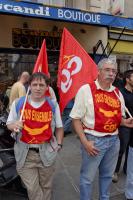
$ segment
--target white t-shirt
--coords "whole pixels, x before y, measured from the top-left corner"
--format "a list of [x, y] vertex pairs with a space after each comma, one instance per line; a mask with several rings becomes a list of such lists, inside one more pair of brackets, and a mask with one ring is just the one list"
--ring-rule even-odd
[[[16, 105], [15, 100], [12, 104], [9, 115], [7, 120], [7, 124], [13, 123], [14, 121], [19, 120], [18, 117], [16, 110]], [[57, 102], [56, 103], [55, 111], [54, 115], [55, 119], [55, 124], [56, 128], [58, 128], [63, 127], [62, 120], [61, 118], [59, 106]], [[35, 108], [37, 108], [41, 106], [44, 102], [45, 101], [39, 102], [35, 102], [31, 100], [30, 99], [30, 104]]]
[[[89, 84], [85, 84], [87, 85], [83, 85], [79, 90], [76, 96], [74, 105], [70, 114], [70, 117], [76, 119], [81, 119], [82, 122], [87, 128], [94, 129], [95, 122], [95, 118], [94, 107], [93, 99], [91, 91]], [[121, 107], [122, 115], [125, 116], [125, 104], [124, 99], [121, 93], [119, 92], [120, 99], [121, 103]], [[84, 129], [85, 133], [88, 133], [97, 136], [101, 136], [101, 133], [97, 131], [93, 130]], [[95, 81], [97, 89], [102, 89], [99, 84], [98, 81]], [[112, 92], [115, 88], [114, 86], [111, 86], [108, 92]], [[118, 130], [116, 130], [112, 135], [118, 134]], [[102, 133], [102, 136], [104, 136], [108, 134], [109, 133]]]

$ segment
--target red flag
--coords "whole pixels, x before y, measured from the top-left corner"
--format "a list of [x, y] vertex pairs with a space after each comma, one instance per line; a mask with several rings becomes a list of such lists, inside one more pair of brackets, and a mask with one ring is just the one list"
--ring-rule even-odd
[[[47, 59], [46, 44], [45, 40], [44, 38], [42, 45], [38, 56], [33, 70], [33, 73], [38, 72], [44, 72], [42, 73], [46, 74], [49, 78], [50, 76], [48, 69], [48, 63]], [[47, 90], [45, 93], [46, 96], [50, 96], [49, 86]]]
[[59, 91], [60, 101], [59, 105], [62, 113], [65, 107], [72, 98], [74, 98], [79, 88], [83, 85], [89, 83], [93, 81], [97, 78], [97, 72], [98, 74], [97, 66], [95, 63], [88, 54], [83, 48], [70, 33], [66, 28], [64, 28], [62, 37], [60, 53], [59, 65], [58, 74], [58, 83]]
[[42, 72], [48, 76], [49, 78], [50, 76], [48, 69], [48, 63], [47, 59], [46, 44], [45, 40], [44, 38], [42, 45], [38, 56], [33, 70], [33, 73], [38, 72]]

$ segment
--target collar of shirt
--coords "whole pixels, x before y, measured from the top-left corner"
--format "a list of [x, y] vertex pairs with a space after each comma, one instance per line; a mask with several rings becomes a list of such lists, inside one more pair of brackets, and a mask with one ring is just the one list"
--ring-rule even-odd
[[115, 87], [112, 85], [109, 86], [111, 87], [107, 90], [105, 90], [102, 88], [101, 87], [98, 81], [98, 78], [95, 82], [97, 89], [101, 89], [101, 90], [110, 92], [114, 91]]

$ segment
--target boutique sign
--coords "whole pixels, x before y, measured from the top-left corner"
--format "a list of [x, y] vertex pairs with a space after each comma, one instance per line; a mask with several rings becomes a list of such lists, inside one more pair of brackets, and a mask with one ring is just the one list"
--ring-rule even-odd
[[41, 4], [36, 4], [24, 2], [17, 2], [9, 0], [0, 0], [0, 12], [2, 13], [20, 15], [24, 15], [26, 16], [43, 18], [60, 20], [67, 21], [83, 23], [98, 24], [100, 25], [101, 23], [101, 18], [100, 14], [86, 12], [74, 9], [69, 9], [52, 7], [44, 6]]
[[133, 19], [110, 15], [108, 14], [89, 12], [76, 9], [60, 8], [48, 6], [45, 6], [42, 4], [33, 3], [21, 1], [4, 0], [0, 0], [0, 13], [4, 14], [8, 14], [24, 16], [31, 17], [47, 19], [62, 21], [72, 22], [79, 23], [89, 24], [105, 26], [116, 27], [123, 27], [131, 29], [133, 29]]

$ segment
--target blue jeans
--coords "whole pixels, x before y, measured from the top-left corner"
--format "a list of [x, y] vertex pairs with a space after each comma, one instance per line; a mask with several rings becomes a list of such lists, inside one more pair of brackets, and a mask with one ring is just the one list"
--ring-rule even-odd
[[127, 163], [127, 174], [126, 183], [126, 187], [125, 194], [127, 199], [133, 199], [133, 148], [129, 146], [128, 158]]
[[126, 173], [127, 163], [128, 152], [127, 149], [128, 151], [128, 146], [129, 142], [131, 129], [126, 127], [121, 126], [119, 129], [119, 135], [120, 143], [120, 147], [118, 159], [115, 171], [116, 172], [118, 173], [120, 169], [121, 164], [123, 155], [125, 152], [125, 160], [123, 168], [123, 169]]
[[109, 200], [110, 190], [110, 185], [112, 181], [112, 178], [115, 168], [118, 157], [119, 150], [120, 144], [119, 139], [117, 135], [109, 137], [96, 137], [89, 134], [86, 134], [87, 139], [90, 140], [94, 141], [94, 144], [96, 148], [100, 151], [98, 155], [96, 156], [90, 156], [86, 151], [83, 146], [84, 145], [81, 145], [82, 155], [82, 162], [80, 174], [80, 200], [91, 200], [92, 186], [98, 167], [99, 169], [99, 180], [100, 200]]

